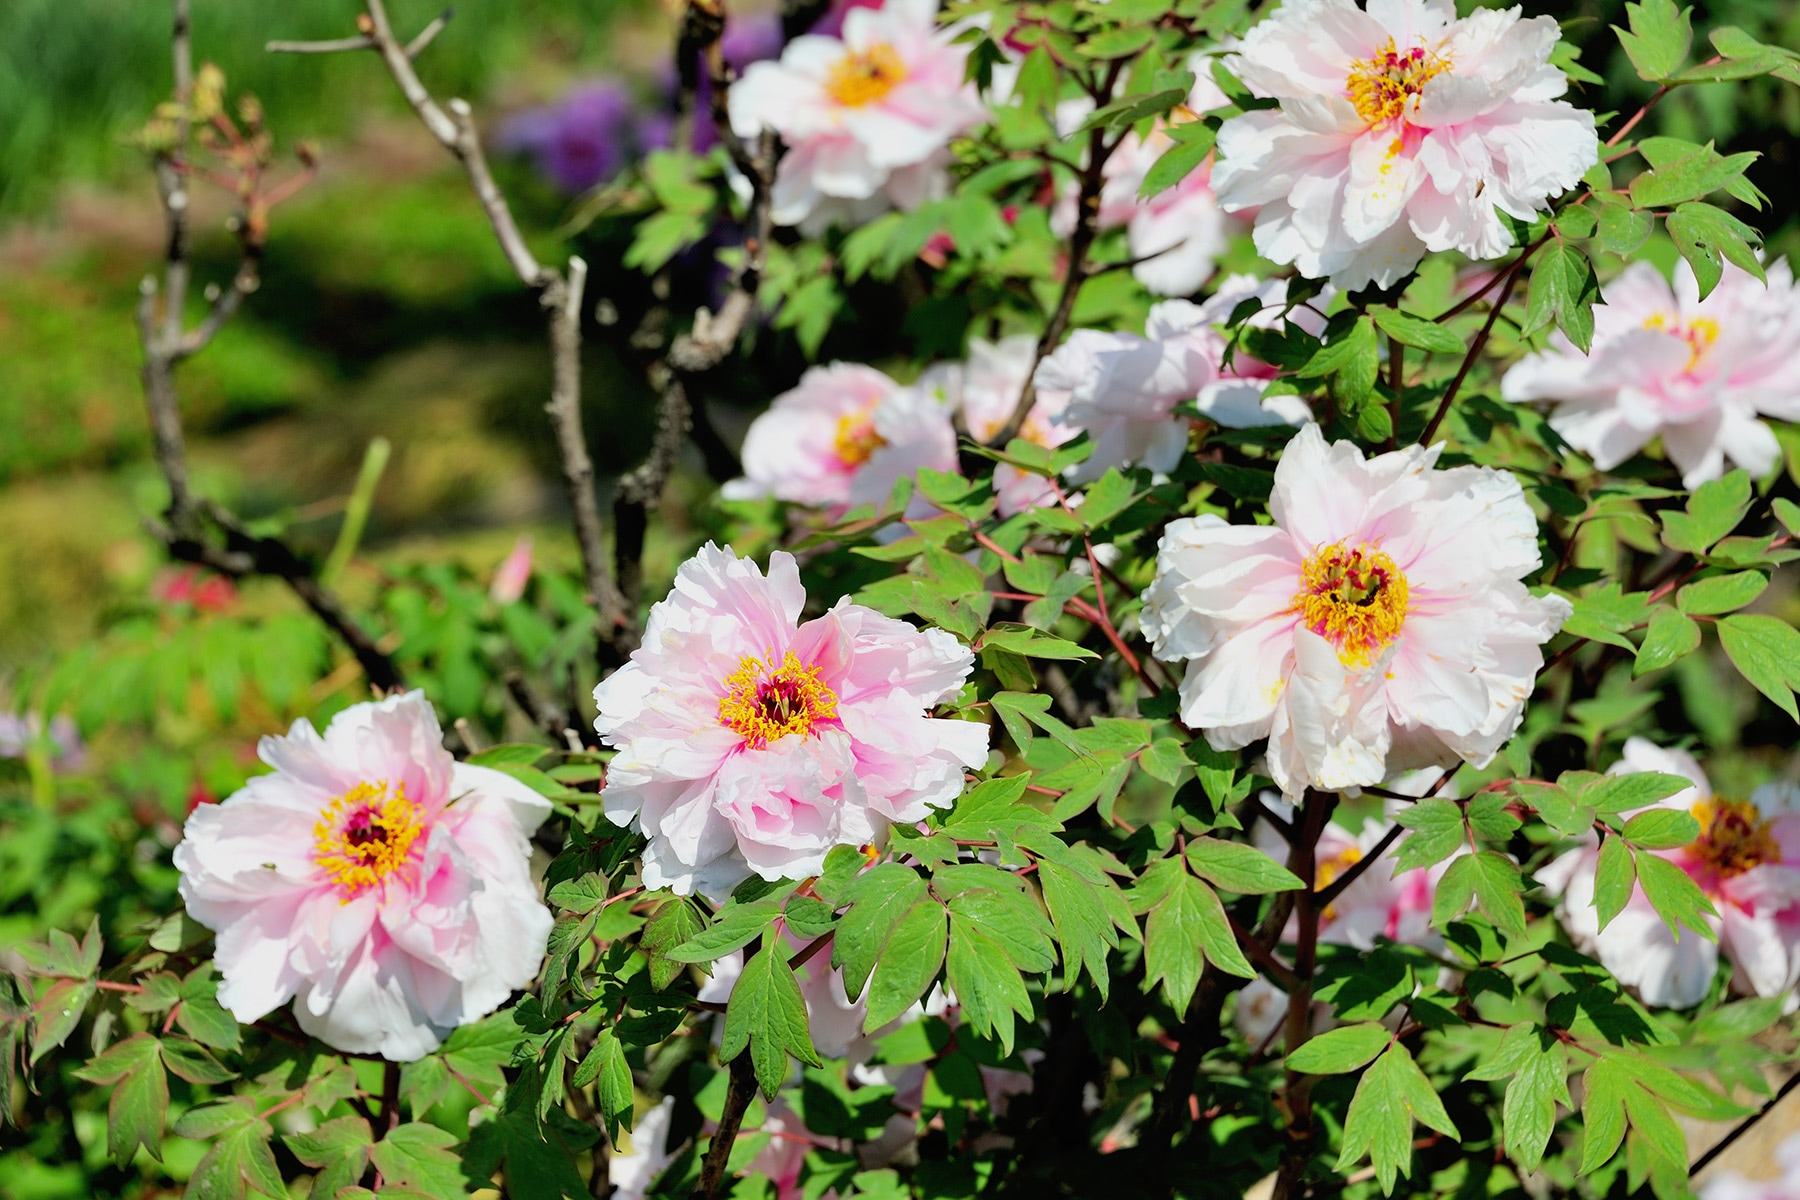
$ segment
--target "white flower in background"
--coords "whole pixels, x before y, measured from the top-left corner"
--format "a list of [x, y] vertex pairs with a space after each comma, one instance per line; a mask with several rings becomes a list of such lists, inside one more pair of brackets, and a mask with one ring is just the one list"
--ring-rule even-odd
[[808, 369], [795, 388], [780, 395], [751, 423], [741, 451], [746, 475], [725, 485], [721, 492], [730, 500], [770, 496], [786, 502], [840, 511], [851, 505], [883, 502], [901, 477], [912, 477], [921, 466], [948, 472], [957, 470], [956, 437], [948, 406], [924, 388], [904, 387], [876, 369], [851, 362]]
[[788, 148], [779, 165], [773, 192], [773, 220], [817, 230], [837, 218], [863, 221], [891, 206], [911, 207], [944, 191], [948, 142], [987, 118], [975, 88], [964, 81], [967, 48], [953, 43], [954, 33], [937, 27], [937, 0], [889, 0], [878, 8], [855, 7], [845, 15], [841, 38], [805, 34], [786, 45], [778, 62], [753, 62], [729, 92], [731, 128], [742, 138], [756, 138], [764, 128], [775, 130]]
[[[1095, 447], [1090, 457], [1067, 472], [1072, 483], [1091, 482], [1111, 467], [1137, 463], [1161, 474], [1172, 470], [1188, 446], [1188, 421], [1173, 410], [1188, 400], [1215, 423], [1228, 428], [1304, 423], [1312, 413], [1297, 395], [1263, 399], [1275, 369], [1240, 351], [1228, 369], [1223, 362], [1229, 339], [1218, 327], [1241, 301], [1256, 296], [1265, 307], [1250, 323], [1269, 329], [1281, 325], [1287, 292], [1285, 280], [1259, 283], [1248, 275], [1228, 277], [1215, 296], [1202, 305], [1183, 300], [1163, 301], [1149, 311], [1144, 335], [1079, 329], [1036, 368], [1038, 396], [1056, 406], [1060, 423], [1087, 431]], [[1323, 329], [1323, 318], [1304, 306], [1289, 313], [1287, 319], [1312, 333]], [[1329, 292], [1312, 302], [1322, 308]]]
[[627, 1149], [613, 1148], [607, 1162], [608, 1180], [614, 1188], [610, 1200], [645, 1200], [651, 1187], [673, 1159], [667, 1151], [667, 1140], [675, 1102], [674, 1096], [667, 1096], [661, 1103], [638, 1118], [629, 1136]]
[[[1037, 339], [1030, 335], [1015, 335], [994, 343], [971, 338], [969, 358], [959, 369], [955, 386], [968, 435], [983, 444], [994, 438], [1011, 418], [1036, 359]], [[1056, 503], [1056, 490], [1049, 479], [1025, 472], [1002, 462], [994, 467], [994, 483], [1000, 515], [1005, 516]], [[1039, 392], [1017, 436], [1044, 447], [1055, 447], [1075, 437], [1078, 430], [1057, 421], [1068, 400], [1067, 394]]]
[[506, 773], [456, 762], [444, 748], [437, 717], [420, 691], [345, 708], [321, 735], [303, 718], [284, 737], [262, 737], [257, 752], [273, 769], [219, 804], [200, 804], [189, 817], [174, 858], [188, 915], [217, 933], [218, 1001], [240, 1022], [252, 1023], [292, 999], [300, 1028], [339, 1050], [409, 1062], [433, 1051], [454, 1028], [484, 1016], [535, 979], [553, 920], [530, 873], [530, 835], [551, 811], [547, 800]]
[[1478, 8], [1459, 20], [1451, 0], [1369, 0], [1366, 12], [1350, 0], [1287, 0], [1273, 14], [1252, 27], [1226, 64], [1257, 97], [1278, 99], [1279, 107], [1234, 116], [1220, 128], [1211, 186], [1226, 212], [1257, 208], [1253, 240], [1262, 255], [1347, 288], [1393, 285], [1413, 269], [1426, 251], [1456, 250], [1476, 260], [1498, 257], [1512, 242], [1495, 209], [1523, 220], [1532, 220], [1551, 197], [1574, 186], [1599, 154], [1592, 114], [1561, 101], [1567, 78], [1548, 61], [1560, 34], [1554, 18]]
[[1591, 354], [1583, 355], [1558, 332], [1551, 338], [1551, 349], [1527, 357], [1508, 371], [1501, 385], [1505, 400], [1558, 402], [1549, 419], [1552, 427], [1605, 471], [1620, 465], [1657, 436], [1689, 488], [1722, 475], [1726, 458], [1760, 476], [1775, 468], [1781, 453], [1776, 437], [1758, 416], [1800, 420], [1800, 295], [1785, 259], [1767, 267], [1768, 286], [1734, 265], [1726, 264], [1720, 284], [1703, 301], [1688, 263], [1678, 263], [1673, 288], [1650, 263], [1633, 263], [1603, 289], [1603, 302], [1594, 307], [1595, 334]]
[[775, 551], [766, 577], [753, 561], [708, 543], [680, 568], [670, 595], [652, 607], [640, 648], [595, 689], [597, 732], [615, 750], [602, 794], [607, 816], [619, 825], [637, 824], [649, 839], [640, 870], [644, 886], [719, 897], [753, 873], [772, 880], [817, 874], [832, 846], [874, 843], [895, 821], [916, 822], [961, 794], [965, 770], [985, 762], [990, 730], [983, 724], [928, 716], [932, 707], [956, 695], [973, 666], [971, 652], [942, 629], [919, 629], [844, 599], [817, 619], [799, 623], [806, 597], [793, 556]]
[[[1152, 293], [1164, 296], [1187, 296], [1197, 291], [1213, 275], [1217, 258], [1227, 249], [1233, 223], [1221, 210], [1212, 189], [1210, 163], [1189, 172], [1180, 182], [1145, 200], [1138, 195], [1149, 169], [1175, 143], [1160, 121], [1145, 138], [1128, 132], [1104, 166], [1098, 221], [1100, 229], [1126, 227], [1133, 276]], [[1209, 74], [1210, 59], [1197, 55], [1188, 64], [1198, 78], [1185, 107], [1199, 115], [1230, 103]], [[1066, 205], [1059, 226], [1073, 226], [1073, 203]]]
[[1414, 446], [1368, 459], [1350, 442], [1327, 444], [1316, 425], [1307, 425], [1289, 442], [1276, 468], [1268, 525], [1231, 525], [1212, 515], [1173, 521], [1160, 541], [1155, 578], [1145, 593], [1141, 625], [1159, 659], [1188, 664], [1181, 688], [1181, 719], [1223, 751], [1268, 738], [1268, 772], [1286, 796], [1297, 797], [1309, 786], [1333, 791], [1378, 784], [1406, 769], [1465, 760], [1483, 765], [1516, 728], [1542, 662], [1541, 648], [1571, 611], [1560, 597], [1534, 598], [1519, 580], [1540, 566], [1536, 522], [1513, 475], [1481, 466], [1433, 469], [1440, 449]]
[[1685, 870], [1720, 913], [1705, 920], [1719, 937], [1717, 944], [1688, 931], [1677, 941], [1639, 888], [1603, 931], [1593, 904], [1598, 847], [1591, 837], [1538, 872], [1537, 879], [1558, 899], [1557, 914], [1578, 949], [1595, 957], [1625, 985], [1633, 987], [1646, 1004], [1687, 1009], [1703, 999], [1713, 979], [1721, 949], [1733, 967], [1732, 986], [1737, 992], [1765, 997], [1790, 994], [1800, 979], [1800, 791], [1784, 783], [1762, 787], [1745, 802], [1716, 796], [1698, 762], [1684, 751], [1663, 749], [1640, 737], [1627, 741], [1623, 759], [1609, 770], [1613, 775], [1652, 771], [1685, 777], [1695, 785], [1658, 803], [1662, 807], [1692, 812], [1701, 825], [1701, 836], [1690, 846], [1655, 853]]

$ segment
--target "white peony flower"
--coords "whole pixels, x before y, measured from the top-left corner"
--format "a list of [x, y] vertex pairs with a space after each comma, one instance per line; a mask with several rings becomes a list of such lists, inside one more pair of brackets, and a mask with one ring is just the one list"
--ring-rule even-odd
[[[1036, 359], [1037, 339], [1030, 335], [1013, 335], [995, 343], [972, 337], [968, 361], [956, 367], [952, 389], [958, 400], [968, 435], [983, 444], [994, 438], [1011, 418]], [[1048, 479], [1000, 462], [993, 471], [999, 513], [1006, 518], [1022, 511], [1056, 504], [1056, 490]], [[1045, 447], [1056, 447], [1077, 435], [1077, 430], [1057, 420], [1068, 400], [1067, 393], [1039, 392], [1016, 436]]]
[[1509, 401], [1556, 400], [1549, 424], [1605, 471], [1618, 466], [1660, 434], [1665, 452], [1681, 470], [1688, 488], [1721, 476], [1726, 458], [1760, 476], [1780, 461], [1778, 440], [1758, 415], [1800, 420], [1800, 291], [1785, 260], [1769, 266], [1767, 286], [1736, 266], [1727, 264], [1719, 286], [1702, 301], [1691, 269], [1684, 260], [1677, 267], [1673, 288], [1649, 263], [1634, 263], [1603, 289], [1603, 302], [1594, 307], [1595, 333], [1591, 355], [1583, 355], [1558, 332], [1549, 350], [1528, 357], [1507, 371], [1501, 394]]
[[1378, 784], [1407, 768], [1465, 760], [1483, 765], [1516, 728], [1542, 662], [1541, 648], [1571, 612], [1561, 597], [1534, 598], [1519, 581], [1540, 566], [1536, 522], [1515, 477], [1474, 465], [1436, 471], [1437, 448], [1412, 447], [1366, 459], [1351, 442], [1327, 444], [1316, 425], [1305, 426], [1286, 447], [1275, 472], [1270, 526], [1232, 525], [1210, 515], [1172, 522], [1160, 542], [1155, 579], [1144, 595], [1141, 625], [1159, 659], [1187, 663], [1180, 717], [1220, 751], [1268, 738], [1268, 773], [1290, 798], [1312, 787], [1333, 791]]
[[942, 193], [948, 142], [986, 118], [986, 111], [973, 87], [964, 81], [967, 48], [954, 43], [954, 32], [937, 29], [937, 0], [888, 0], [879, 8], [856, 7], [846, 14], [840, 38], [804, 34], [788, 44], [778, 62], [753, 62], [729, 92], [731, 128], [741, 137], [754, 138], [765, 128], [774, 130], [786, 145], [773, 189], [773, 217], [778, 224], [821, 228], [836, 219], [862, 221], [890, 207], [908, 208]]
[[1233, 116], [1219, 130], [1212, 188], [1228, 213], [1258, 206], [1253, 239], [1262, 255], [1343, 287], [1391, 286], [1412, 271], [1426, 251], [1456, 250], [1476, 260], [1499, 257], [1512, 242], [1495, 209], [1528, 221], [1555, 195], [1574, 186], [1599, 155], [1592, 114], [1559, 100], [1568, 81], [1548, 60], [1560, 34], [1554, 18], [1478, 8], [1459, 20], [1451, 0], [1370, 0], [1365, 11], [1350, 0], [1291, 0], [1250, 30], [1227, 64], [1256, 96], [1278, 99], [1279, 107]]

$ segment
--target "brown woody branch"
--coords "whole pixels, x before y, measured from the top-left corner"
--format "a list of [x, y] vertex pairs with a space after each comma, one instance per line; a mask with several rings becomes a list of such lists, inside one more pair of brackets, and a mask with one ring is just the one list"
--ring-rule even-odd
[[161, 517], [146, 523], [175, 559], [195, 563], [232, 577], [263, 575], [283, 580], [303, 603], [352, 651], [374, 689], [399, 689], [403, 681], [397, 667], [296, 553], [279, 539], [251, 534], [234, 514], [216, 502], [196, 498], [192, 492], [175, 373], [176, 365], [205, 348], [258, 286], [267, 201], [249, 186], [246, 211], [237, 224], [243, 258], [229, 286], [214, 296], [207, 315], [193, 329], [184, 328], [184, 313], [190, 282], [188, 165], [185, 157], [192, 127], [188, 112], [195, 84], [191, 47], [190, 0], [174, 0], [171, 37], [176, 112], [172, 142], [155, 156], [154, 167], [166, 231], [162, 282], [146, 276], [135, 315], [144, 362], [141, 373], [155, 458], [170, 492], [169, 503]]

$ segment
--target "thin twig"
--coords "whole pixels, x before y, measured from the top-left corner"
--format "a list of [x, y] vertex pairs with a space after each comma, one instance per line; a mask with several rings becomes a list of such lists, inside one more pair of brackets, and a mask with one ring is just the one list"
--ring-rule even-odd
[[[346, 52], [378, 48], [375, 39], [366, 34], [352, 37], [315, 41], [270, 41], [265, 44], [265, 51], [272, 53], [323, 54]], [[405, 52], [408, 58], [415, 58], [437, 38], [454, 14], [454, 8], [447, 8], [406, 45]]]
[[700, 1179], [693, 1194], [694, 1200], [713, 1200], [724, 1177], [731, 1151], [746, 1111], [757, 1090], [753, 1064], [747, 1048], [730, 1062], [727, 1096], [718, 1126], [704, 1160]]
[[1314, 902], [1322, 910], [1328, 907], [1353, 883], [1389, 850], [1404, 831], [1404, 827], [1394, 824], [1375, 846], [1329, 885], [1314, 895]]
[[1419, 444], [1429, 446], [1440, 425], [1447, 415], [1457, 394], [1487, 342], [1498, 318], [1510, 300], [1517, 283], [1521, 269], [1530, 256], [1552, 236], [1547, 232], [1523, 252], [1507, 271], [1505, 283], [1476, 338], [1471, 345], [1431, 419], [1422, 432]]

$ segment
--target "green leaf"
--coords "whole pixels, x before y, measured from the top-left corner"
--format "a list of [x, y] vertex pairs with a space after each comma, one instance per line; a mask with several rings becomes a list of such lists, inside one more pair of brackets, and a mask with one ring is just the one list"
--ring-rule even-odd
[[1651, 805], [1692, 787], [1692, 781], [1680, 775], [1645, 771], [1619, 775], [1593, 776], [1575, 788], [1577, 800], [1603, 813], [1613, 813], [1631, 811]]
[[550, 752], [546, 747], [523, 743], [502, 743], [470, 755], [466, 761], [469, 765], [493, 767], [510, 766], [534, 766]]
[[1626, 635], [1628, 631], [1645, 623], [1650, 616], [1649, 594], [1644, 592], [1623, 593], [1617, 583], [1610, 582], [1586, 595], [1573, 599], [1571, 614], [1563, 625], [1563, 631], [1576, 636], [1607, 643], [1634, 652], [1636, 647]]
[[[1045, 902], [1061, 946], [1068, 986], [1072, 988], [1075, 978], [1084, 967], [1104, 1002], [1108, 998], [1111, 976], [1107, 961], [1110, 950], [1118, 948], [1119, 939], [1101, 892], [1101, 887], [1075, 870], [1049, 859], [1039, 861], [1038, 875]], [[1104, 885], [1116, 890], [1108, 879]]]
[[1343, 1174], [1366, 1154], [1370, 1157], [1383, 1191], [1391, 1194], [1398, 1174], [1410, 1176], [1414, 1119], [1455, 1140], [1461, 1136], [1445, 1111], [1435, 1089], [1403, 1045], [1395, 1041], [1363, 1075], [1350, 1104], [1344, 1124], [1342, 1149], [1334, 1169]]
[[1434, 866], [1456, 852], [1464, 844], [1465, 832], [1461, 807], [1453, 802], [1439, 798], [1427, 798], [1400, 812], [1396, 818], [1397, 823], [1411, 831], [1400, 843], [1395, 851], [1395, 873]]
[[1003, 947], [976, 923], [952, 913], [952, 932], [947, 959], [947, 980], [959, 1000], [964, 1018], [980, 1035], [997, 1039], [1004, 1055], [1011, 1055], [1015, 1029], [1014, 1014], [1029, 1020], [1033, 1017], [1032, 1001], [1018, 969], [1013, 965]]
[[1148, 200], [1180, 182], [1199, 166], [1213, 150], [1216, 132], [1204, 122], [1188, 121], [1164, 127], [1172, 142], [1146, 173], [1138, 191], [1139, 200]]
[[1461, 355], [1467, 349], [1462, 338], [1440, 324], [1407, 314], [1395, 308], [1378, 307], [1371, 310], [1375, 324], [1391, 337], [1405, 345], [1415, 347], [1431, 353]]
[[1582, 1107], [1583, 1146], [1579, 1173], [1589, 1173], [1610, 1160], [1623, 1140], [1626, 1127], [1625, 1093], [1635, 1087], [1610, 1055], [1602, 1055], [1583, 1075], [1584, 1097]]
[[865, 1029], [872, 1032], [903, 1014], [931, 986], [943, 964], [948, 942], [947, 914], [943, 905], [926, 895], [900, 916], [887, 937], [868, 986]]
[[1636, 885], [1636, 866], [1634, 857], [1623, 841], [1617, 836], [1608, 836], [1601, 842], [1594, 885], [1594, 904], [1597, 911], [1599, 929], [1604, 930], [1627, 904]]
[[1727, 156], [1721, 155], [1709, 144], [1702, 146], [1672, 138], [1647, 138], [1636, 146], [1654, 168], [1637, 176], [1630, 185], [1630, 197], [1637, 208], [1670, 208], [1722, 189], [1760, 208], [1761, 196], [1742, 178], [1745, 170], [1760, 156], [1755, 152], [1743, 152]]
[[590, 871], [578, 878], [558, 883], [549, 889], [547, 898], [552, 905], [578, 915], [589, 913], [604, 904], [609, 894], [607, 878], [598, 871]]
[[1721, 645], [1744, 678], [1796, 720], [1800, 720], [1792, 690], [1800, 681], [1800, 632], [1777, 618], [1762, 615], [1741, 613], [1723, 617], [1717, 625]]
[[1645, 0], [1641, 3], [1625, 5], [1630, 32], [1613, 27], [1622, 45], [1641, 78], [1659, 83], [1675, 74], [1686, 60], [1692, 37], [1689, 9], [1677, 7], [1673, 0]]
[[1286, 1065], [1290, 1070], [1315, 1075], [1341, 1074], [1356, 1070], [1372, 1061], [1393, 1042], [1393, 1032], [1375, 1021], [1341, 1026], [1314, 1037], [1286, 1056]]
[[748, 1046], [759, 1084], [765, 1096], [771, 1099], [787, 1077], [789, 1054], [812, 1066], [820, 1065], [810, 1037], [807, 1010], [793, 970], [788, 964], [784, 942], [768, 937], [762, 951], [749, 958], [728, 1002], [720, 1050], [721, 1061], [732, 1061]]
[[686, 964], [669, 956], [670, 951], [694, 938], [704, 927], [704, 918], [688, 899], [677, 897], [664, 903], [658, 908], [645, 927], [640, 944], [648, 959], [651, 984], [656, 991], [664, 990], [684, 969]]
[[242, 1200], [248, 1187], [274, 1200], [284, 1200], [288, 1194], [269, 1143], [273, 1130], [257, 1113], [252, 1099], [236, 1097], [226, 1101], [191, 1109], [175, 1122], [172, 1131], [176, 1136], [212, 1142], [192, 1173], [186, 1194], [196, 1200]]
[[357, 1185], [366, 1170], [373, 1136], [368, 1122], [359, 1116], [344, 1116], [329, 1121], [307, 1132], [283, 1135], [283, 1142], [298, 1160], [316, 1171], [309, 1195], [310, 1200], [332, 1200], [340, 1189]]
[[1597, 225], [1598, 241], [1601, 249], [1622, 256], [1633, 254], [1647, 241], [1654, 228], [1654, 219], [1650, 213], [1636, 210], [1622, 203], [1606, 203], [1601, 208]]
[[1673, 607], [1664, 605], [1656, 607], [1644, 639], [1638, 649], [1633, 672], [1634, 677], [1667, 667], [1697, 649], [1701, 643], [1701, 631], [1697, 623]]
[[97, 989], [93, 980], [65, 978], [56, 980], [32, 1006], [33, 1037], [30, 1062], [33, 1066], [52, 1050], [62, 1045], [78, 1025]]
[[1438, 886], [1433, 909], [1433, 923], [1441, 928], [1466, 911], [1472, 900], [1499, 929], [1516, 934], [1524, 933], [1523, 887], [1517, 865], [1502, 854], [1488, 849], [1454, 859]]
[[598, 1031], [593, 1045], [576, 1070], [571, 1081], [575, 1087], [584, 1087], [595, 1082], [598, 1109], [605, 1121], [608, 1137], [616, 1143], [621, 1124], [629, 1127], [633, 1109], [633, 1081], [624, 1046], [611, 1028], [604, 1027]]
[[1696, 202], [1681, 203], [1666, 219], [1666, 227], [1678, 250], [1694, 271], [1701, 300], [1709, 295], [1723, 276], [1722, 260], [1727, 260], [1766, 283], [1766, 276], [1755, 247], [1761, 243], [1760, 235], [1750, 226], [1712, 205]]
[[1731, 532], [1743, 518], [1751, 503], [1751, 483], [1747, 470], [1737, 469], [1719, 479], [1702, 484], [1690, 496], [1685, 514], [1671, 510], [1663, 512], [1663, 541], [1672, 549], [1700, 554]]
[[407, 1123], [390, 1130], [382, 1140], [370, 1148], [369, 1155], [377, 1170], [382, 1173], [384, 1184], [412, 1188], [436, 1197], [459, 1197], [467, 1193], [461, 1162], [454, 1150], [460, 1144], [457, 1137], [432, 1125], [421, 1123]]
[[1643, 850], [1671, 849], [1691, 844], [1700, 834], [1699, 822], [1689, 812], [1668, 808], [1652, 808], [1638, 813], [1626, 822], [1623, 833], [1624, 839], [1636, 849]]
[[1099, 659], [1099, 654], [1066, 640], [1046, 634], [1027, 626], [1000, 625], [989, 629], [981, 638], [982, 647], [996, 647], [1029, 657], [1058, 660]]
[[233, 1078], [236, 1074], [228, 1069], [198, 1044], [186, 1038], [170, 1036], [162, 1038], [161, 1050], [164, 1064], [172, 1073], [189, 1082], [209, 1085], [225, 1082]]
[[176, 1023], [199, 1043], [221, 1050], [236, 1051], [240, 1044], [239, 1026], [235, 1018], [218, 1004], [216, 998], [218, 983], [212, 963], [205, 963], [188, 974], [182, 982], [180, 992], [181, 1002], [175, 1013]]
[[1553, 241], [1541, 251], [1532, 272], [1527, 308], [1523, 329], [1530, 333], [1554, 320], [1558, 328], [1585, 354], [1591, 347], [1593, 329], [1592, 306], [1598, 295], [1598, 284], [1590, 261], [1579, 247], [1569, 242]]
[[[148, 1033], [140, 1033], [117, 1043], [73, 1073], [78, 1079], [109, 1087], [107, 1130], [107, 1150], [114, 1163], [121, 1168], [130, 1162], [140, 1144], [154, 1160], [161, 1161], [164, 1123], [169, 1101], [167, 1082], [157, 1038]], [[10, 1061], [0, 1068], [11, 1073]]]
[[1506, 1090], [1503, 1102], [1502, 1121], [1506, 1148], [1511, 1157], [1527, 1172], [1536, 1171], [1541, 1163], [1556, 1122], [1557, 1102], [1572, 1107], [1567, 1081], [1567, 1066], [1551, 1034], [1527, 1026], [1535, 1050], [1513, 1076]]
[[1371, 395], [1379, 367], [1379, 345], [1374, 326], [1369, 316], [1358, 316], [1350, 327], [1319, 350], [1297, 374], [1302, 378], [1331, 377], [1333, 393], [1348, 412], [1358, 412]]
[[1301, 889], [1305, 885], [1299, 878], [1275, 862], [1268, 855], [1252, 846], [1200, 836], [1187, 842], [1186, 858], [1194, 872], [1225, 891], [1249, 895]]
[[879, 956], [897, 921], [926, 895], [926, 882], [912, 869], [889, 861], [864, 872], [843, 892], [842, 900], [852, 906], [841, 916], [833, 942], [833, 963], [842, 969], [848, 998], [856, 1000], [862, 993]]
[[677, 962], [691, 963], [712, 961], [741, 948], [761, 935], [781, 913], [781, 903], [770, 900], [761, 900], [748, 904], [728, 904], [713, 923], [700, 931], [687, 941], [669, 951], [668, 957]]
[[1709, 941], [1717, 941], [1716, 934], [1703, 918], [1708, 915], [1717, 917], [1717, 911], [1692, 878], [1678, 866], [1653, 854], [1637, 855], [1638, 881], [1646, 896], [1674, 937], [1679, 941], [1681, 926], [1685, 926]]
[[1166, 783], [1175, 784], [1191, 765], [1185, 746], [1176, 738], [1159, 738], [1141, 753], [1138, 760], [1140, 767], [1153, 777]]

